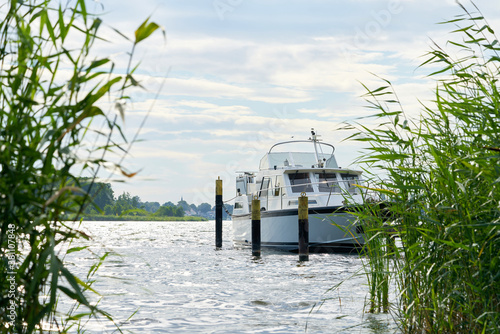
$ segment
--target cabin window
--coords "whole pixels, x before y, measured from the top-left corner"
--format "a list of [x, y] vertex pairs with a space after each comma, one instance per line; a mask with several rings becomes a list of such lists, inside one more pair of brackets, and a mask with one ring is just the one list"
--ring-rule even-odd
[[236, 195], [245, 194], [247, 193], [245, 178], [238, 178], [236, 181], [236, 187], [237, 191]]
[[241, 202], [235, 202], [234, 210], [235, 209], [242, 209], [243, 207], [243, 203]]
[[358, 188], [353, 185], [355, 184], [359, 184], [359, 175], [355, 174], [348, 174], [344, 173], [340, 175], [345, 182], [347, 189], [351, 192], [353, 192]]
[[268, 187], [269, 189], [271, 179], [267, 177], [262, 179], [261, 190], [259, 196], [268, 196]]
[[340, 188], [338, 183], [337, 176], [335, 173], [328, 173], [324, 172], [326, 173], [317, 173], [315, 174], [318, 181], [318, 188], [320, 192], [340, 192]]
[[311, 182], [309, 175], [309, 173], [300, 173], [296, 172], [298, 173], [293, 173], [289, 174], [290, 183], [292, 187], [292, 192], [294, 193], [309, 192], [313, 192], [313, 190]]
[[282, 177], [280, 176], [276, 176], [274, 182], [274, 196], [279, 196], [281, 192], [282, 193], [281, 189], [282, 185]]

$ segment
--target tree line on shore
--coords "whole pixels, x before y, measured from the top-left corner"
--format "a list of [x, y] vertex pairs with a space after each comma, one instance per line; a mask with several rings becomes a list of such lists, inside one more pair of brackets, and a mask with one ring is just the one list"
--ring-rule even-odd
[[[98, 216], [116, 216], [153, 217], [200, 217], [208, 219], [214, 218], [215, 207], [208, 203], [194, 204], [190, 204], [182, 198], [176, 204], [170, 201], [164, 203], [156, 202], [142, 201], [139, 196], [133, 195], [128, 192], [124, 192], [116, 198], [110, 183], [98, 182], [92, 183], [90, 179], [81, 181], [83, 190], [88, 193], [92, 200], [83, 210], [83, 216], [86, 218]], [[232, 213], [233, 206], [227, 203], [225, 206], [228, 212], [223, 211], [223, 219], [231, 219], [227, 212]]]

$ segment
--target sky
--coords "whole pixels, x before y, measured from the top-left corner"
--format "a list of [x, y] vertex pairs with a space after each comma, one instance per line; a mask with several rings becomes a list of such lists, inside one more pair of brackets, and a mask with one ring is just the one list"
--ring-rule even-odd
[[[419, 68], [433, 40], [444, 47], [454, 26], [436, 24], [464, 13], [455, 1], [449, 0], [207, 0], [177, 1], [173, 0], [103, 0], [89, 3], [88, 8], [100, 13], [106, 28], [102, 31], [110, 42], [97, 45], [97, 52], [109, 55], [116, 63], [118, 71], [125, 69], [130, 43], [108, 27], [113, 27], [132, 38], [136, 28], [148, 17], [164, 28], [166, 38], [158, 31], [137, 47], [133, 60], [141, 63], [135, 76], [147, 90], [133, 90], [125, 115], [124, 131], [131, 137], [140, 129], [139, 135], [124, 162], [129, 171], [139, 172], [134, 178], [112, 183], [116, 196], [125, 191], [140, 197], [142, 201], [177, 202], [182, 198], [191, 204], [214, 203], [215, 180], [220, 176], [224, 185], [224, 201], [234, 197], [236, 171], [257, 171], [260, 159], [274, 142], [292, 139], [308, 139], [312, 127], [327, 142], [336, 146], [336, 159], [342, 167], [360, 168], [355, 163], [363, 147], [358, 143], [344, 140], [350, 133], [340, 130], [343, 123], [356, 121], [369, 125], [372, 120], [362, 118], [372, 114], [362, 96], [366, 92], [362, 84], [374, 89], [384, 84], [377, 76], [391, 81], [407, 113], [416, 116], [422, 108], [421, 104], [431, 100], [435, 81], [427, 76], [434, 68], [430, 66]], [[496, 31], [500, 31], [500, 0], [476, 0], [476, 4]], [[474, 10], [470, 2], [462, 1], [468, 9]]]

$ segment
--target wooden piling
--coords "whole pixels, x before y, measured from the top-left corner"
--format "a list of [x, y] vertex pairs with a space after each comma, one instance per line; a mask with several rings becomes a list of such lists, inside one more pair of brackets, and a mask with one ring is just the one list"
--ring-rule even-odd
[[309, 233], [308, 210], [308, 198], [303, 192], [298, 200], [299, 205], [298, 208], [298, 243], [299, 257], [299, 261], [309, 261]]
[[215, 240], [216, 248], [222, 248], [222, 216], [223, 196], [223, 192], [222, 181], [220, 177], [216, 180], [215, 213], [215, 229], [216, 233]]
[[252, 201], [252, 218], [251, 222], [252, 226], [251, 225], [252, 245], [252, 256], [261, 257], [261, 218], [260, 205], [260, 201], [256, 196]]

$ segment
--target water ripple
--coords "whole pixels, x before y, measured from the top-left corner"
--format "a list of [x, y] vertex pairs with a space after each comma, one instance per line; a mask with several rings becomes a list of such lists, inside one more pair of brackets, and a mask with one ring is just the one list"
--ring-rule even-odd
[[[367, 291], [364, 275], [353, 276], [362, 264], [357, 256], [340, 254], [310, 254], [310, 262], [299, 262], [296, 254], [263, 250], [261, 259], [252, 258], [250, 249], [234, 249], [230, 239], [230, 223], [224, 222], [224, 243], [222, 249], [215, 251], [213, 222], [85, 222], [82, 227], [95, 238], [87, 243], [95, 254], [102, 254], [107, 250], [113, 251], [99, 270], [93, 287], [104, 295], [99, 307], [111, 313], [122, 329], [139, 333], [366, 333], [380, 334], [396, 332], [396, 327], [388, 315], [367, 315], [362, 312]], [[71, 270], [83, 277], [92, 262], [87, 252], [77, 252], [69, 255], [67, 259]], [[113, 332], [114, 325], [101, 322], [90, 322], [88, 327], [90, 333]], [[346, 280], [337, 290], [329, 291], [334, 285]], [[134, 317], [126, 321], [135, 312]]]

